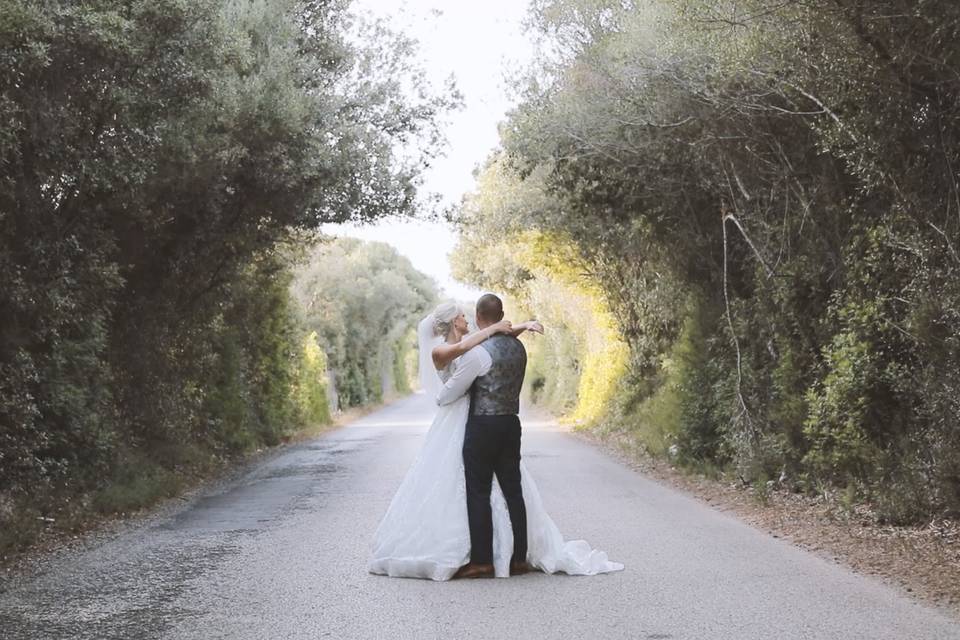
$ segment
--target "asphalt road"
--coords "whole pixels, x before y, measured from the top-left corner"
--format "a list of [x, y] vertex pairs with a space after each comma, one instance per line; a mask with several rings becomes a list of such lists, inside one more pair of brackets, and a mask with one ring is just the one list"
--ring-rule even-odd
[[369, 575], [364, 568], [371, 535], [418, 448], [429, 418], [429, 403], [415, 395], [330, 434], [274, 453], [236, 478], [181, 505], [74, 549], [57, 553], [26, 574], [0, 585], [0, 638], [141, 639], [474, 638], [776, 639], [885, 640], [960, 639], [960, 624], [883, 585], [771, 537], [678, 492], [655, 483], [552, 425], [527, 421], [522, 449], [548, 509], [567, 538], [584, 538], [627, 566], [623, 572], [593, 577], [530, 575], [506, 579], [440, 583]]

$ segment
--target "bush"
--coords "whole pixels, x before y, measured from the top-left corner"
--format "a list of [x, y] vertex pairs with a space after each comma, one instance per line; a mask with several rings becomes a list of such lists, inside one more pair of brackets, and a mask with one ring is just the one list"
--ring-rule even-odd
[[54, 512], [73, 498], [102, 490], [105, 505], [134, 505], [169, 490], [168, 474], [180, 471], [162, 462], [142, 480], [126, 476], [126, 459], [157, 460], [150, 454], [178, 442], [218, 456], [281, 441], [308, 417], [324, 418], [315, 389], [301, 405], [291, 390], [301, 376], [303, 328], [293, 314], [289, 293], [291, 247], [323, 223], [410, 214], [417, 206], [418, 176], [437, 150], [435, 117], [456, 102], [452, 96], [436, 95], [410, 63], [413, 44], [378, 25], [363, 25], [339, 2], [197, 0], [133, 0], [125, 3], [0, 0], [0, 325], [0, 487], [14, 508], [0, 512], [0, 530], [23, 524], [22, 510]]
[[[818, 491], [850, 490], [898, 523], [960, 512], [960, 252], [956, 167], [960, 166], [960, 84], [954, 71], [960, 59], [960, 6], [947, 0], [918, 3], [905, 0], [705, 3], [693, 0], [640, 3], [570, 2], [541, 2], [532, 9], [531, 24], [549, 52], [517, 81], [521, 101], [501, 129], [501, 147], [490, 159], [462, 212], [466, 278], [528, 297], [545, 265], [559, 274], [572, 264], [578, 288], [605, 302], [630, 353], [618, 403], [604, 403], [651, 451], [672, 451], [687, 465], [727, 468], [758, 488], [774, 477]], [[585, 360], [557, 353], [551, 364], [537, 363], [536, 392], [556, 406], [571, 406], [579, 396], [567, 386], [552, 396], [550, 381], [583, 374]], [[541, 254], [483, 241], [511, 237], [548, 239]]]
[[327, 378], [327, 363], [326, 356], [318, 344], [316, 332], [310, 332], [303, 340], [302, 358], [299, 369], [299, 374], [295, 390], [297, 402], [304, 417], [308, 424], [325, 425], [331, 423], [331, 417], [328, 399]]
[[338, 402], [337, 410], [379, 402], [388, 394], [409, 390], [408, 354], [412, 351], [411, 329], [436, 304], [437, 286], [432, 280], [412, 267], [410, 261], [386, 244], [346, 238], [335, 239], [319, 237], [314, 239], [305, 259], [298, 266], [291, 287], [292, 294], [302, 309], [303, 322], [317, 337], [335, 381], [335, 392]]

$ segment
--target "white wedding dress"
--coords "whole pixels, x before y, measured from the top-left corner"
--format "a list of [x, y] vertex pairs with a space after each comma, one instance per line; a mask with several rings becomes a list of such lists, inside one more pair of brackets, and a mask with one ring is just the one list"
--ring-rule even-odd
[[[418, 455], [401, 484], [376, 532], [368, 568], [371, 573], [400, 577], [423, 578], [440, 581], [449, 580], [458, 569], [469, 561], [471, 543], [468, 523], [462, 450], [470, 397], [466, 395], [450, 405], [439, 407]], [[529, 472], [521, 460], [521, 481], [528, 522], [528, 563], [547, 573], [562, 572], [573, 575], [590, 575], [622, 570], [624, 565], [609, 561], [605, 552], [594, 550], [583, 540], [565, 541], [557, 527], [544, 509], [539, 492]], [[494, 531], [493, 549], [496, 577], [507, 577], [513, 546], [513, 536], [506, 503], [495, 478], [491, 497]], [[439, 375], [444, 382], [457, 365], [456, 360]]]

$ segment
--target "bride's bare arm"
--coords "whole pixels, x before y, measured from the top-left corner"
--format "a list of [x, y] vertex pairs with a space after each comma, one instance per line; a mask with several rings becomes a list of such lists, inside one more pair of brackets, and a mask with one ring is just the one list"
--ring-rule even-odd
[[508, 334], [517, 337], [525, 331], [529, 331], [534, 333], [543, 334], [544, 332], [544, 327], [539, 321], [533, 320], [522, 323], [514, 324]]
[[512, 324], [505, 319], [499, 322], [465, 336], [458, 343], [443, 343], [437, 346], [432, 350], [431, 354], [434, 365], [438, 370], [442, 369], [455, 359], [481, 343], [496, 333], [511, 333]]

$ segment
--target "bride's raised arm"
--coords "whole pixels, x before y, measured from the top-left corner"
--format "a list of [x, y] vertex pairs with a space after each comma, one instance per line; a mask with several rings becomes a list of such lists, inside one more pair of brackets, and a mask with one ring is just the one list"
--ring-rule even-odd
[[516, 338], [525, 331], [529, 331], [534, 333], [543, 334], [544, 332], [544, 327], [539, 321], [533, 320], [512, 325], [511, 329], [508, 333]]
[[431, 354], [434, 365], [438, 370], [442, 369], [455, 359], [497, 333], [511, 333], [512, 324], [506, 320], [501, 321], [465, 336], [457, 343], [442, 343], [433, 348]]
[[503, 333], [517, 337], [525, 331], [529, 331], [542, 334], [544, 330], [542, 324], [534, 320], [514, 325], [508, 320], [501, 321], [465, 336], [458, 343], [442, 343], [434, 348], [431, 353], [434, 365], [438, 370], [444, 368], [452, 361], [497, 333]]

